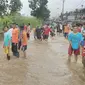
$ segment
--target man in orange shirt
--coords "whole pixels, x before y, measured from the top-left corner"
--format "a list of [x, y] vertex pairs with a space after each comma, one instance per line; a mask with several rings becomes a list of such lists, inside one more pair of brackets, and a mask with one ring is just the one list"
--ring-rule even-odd
[[68, 32], [69, 34], [70, 29], [67, 23], [66, 26], [64, 28], [64, 37], [67, 38], [68, 36]]
[[19, 31], [17, 27], [16, 29], [16, 24], [13, 24], [13, 25], [12, 38], [12, 49], [13, 55], [19, 58], [18, 46], [18, 42], [19, 38], [18, 39], [19, 35]]
[[22, 34], [22, 41], [21, 39], [22, 43], [22, 50], [25, 58], [26, 58], [26, 54], [27, 46], [28, 38], [27, 37], [27, 33], [25, 29], [23, 29]]

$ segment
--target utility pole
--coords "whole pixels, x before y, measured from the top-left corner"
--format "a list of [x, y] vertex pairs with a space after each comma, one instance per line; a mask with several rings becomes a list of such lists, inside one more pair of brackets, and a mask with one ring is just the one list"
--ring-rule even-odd
[[83, 9], [83, 5], [81, 5], [81, 21], [83, 16], [83, 11], [82, 11]]
[[63, 0], [62, 7], [62, 14], [61, 12], [62, 16], [62, 20], [63, 22], [63, 18], [64, 10], [64, 6], [65, 0]]

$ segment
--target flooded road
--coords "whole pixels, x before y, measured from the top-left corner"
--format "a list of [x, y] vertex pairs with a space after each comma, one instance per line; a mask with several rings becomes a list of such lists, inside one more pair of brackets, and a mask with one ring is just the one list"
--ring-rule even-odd
[[[54, 40], [49, 40], [48, 43], [44, 41], [43, 42], [39, 41], [32, 41], [34, 40], [29, 41], [28, 46], [27, 55], [27, 59], [24, 59], [22, 54], [21, 52], [21, 57], [18, 59], [14, 57], [11, 57], [11, 60], [9, 61], [7, 61], [5, 56], [3, 52], [3, 48], [1, 47], [0, 48], [0, 85], [85, 85], [85, 69], [83, 69], [83, 67], [81, 63], [81, 57], [76, 65], [73, 60], [72, 58], [72, 63], [68, 64], [67, 61], [68, 57], [67, 53], [68, 45], [67, 39], [66, 41], [63, 37], [56, 37], [56, 39]], [[2, 46], [2, 41], [0, 44]], [[10, 55], [12, 56], [12, 54]]]

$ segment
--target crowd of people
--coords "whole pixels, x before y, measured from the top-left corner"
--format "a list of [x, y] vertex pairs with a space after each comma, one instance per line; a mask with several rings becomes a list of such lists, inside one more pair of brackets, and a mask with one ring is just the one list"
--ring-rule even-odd
[[[7, 27], [4, 27], [3, 32], [4, 30], [4, 40], [3, 47], [8, 60], [10, 60], [10, 47], [13, 54], [13, 56], [17, 57], [18, 59], [20, 56], [20, 51], [23, 51], [23, 55], [26, 59], [26, 53], [28, 41], [30, 38], [31, 30], [33, 30], [29, 28], [31, 28], [30, 23], [28, 25], [24, 25], [24, 23], [22, 26], [18, 26], [18, 25], [14, 23], [10, 26], [10, 30], [9, 27], [5, 26]], [[52, 37], [55, 36], [55, 31], [51, 28], [49, 24], [47, 24], [41, 27], [37, 26], [37, 27], [33, 29], [34, 33], [34, 39], [36, 40], [37, 39], [43, 41], [41, 40], [46, 40], [47, 42], [49, 35], [49, 33]]]
[[[58, 35], [61, 33], [64, 35], [65, 39], [68, 39], [69, 43], [68, 56], [69, 54], [68, 59], [69, 63], [71, 61], [71, 57], [74, 52], [75, 60], [76, 63], [78, 59], [78, 55], [80, 55], [81, 48], [82, 50], [82, 54], [81, 52], [82, 58], [82, 62], [85, 68], [85, 23], [83, 24], [77, 24], [72, 26], [72, 28], [69, 24], [65, 24], [63, 27], [60, 23], [60, 26], [59, 23], [55, 26], [57, 27], [52, 28], [52, 26], [48, 24], [41, 26], [42, 27], [37, 26], [37, 27], [33, 29], [34, 34], [34, 38], [35, 40], [37, 39], [41, 41], [43, 40], [47, 41], [49, 37], [50, 34], [52, 38], [53, 40], [53, 38], [56, 34], [56, 30]], [[19, 27], [17, 24], [13, 23], [10, 27], [10, 29], [7, 28], [9, 27], [4, 27], [4, 40], [3, 47], [6, 54], [8, 60], [10, 60], [10, 47], [13, 54], [13, 56], [17, 57], [18, 59], [20, 56], [20, 49], [23, 53], [23, 55], [26, 59], [26, 53], [28, 41], [30, 38], [31, 29], [29, 28], [31, 28], [30, 23], [27, 25], [23, 25]]]
[[54, 35], [55, 37], [55, 29], [51, 29], [53, 28], [48, 24], [45, 25], [41, 27], [37, 26], [35, 30], [34, 31], [34, 39], [37, 40], [35, 39], [44, 40], [48, 40], [49, 36], [49, 33], [53, 39]]

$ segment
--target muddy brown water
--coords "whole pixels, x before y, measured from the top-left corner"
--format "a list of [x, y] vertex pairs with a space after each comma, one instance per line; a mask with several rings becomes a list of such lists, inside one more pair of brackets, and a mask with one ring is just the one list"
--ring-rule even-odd
[[81, 58], [79, 58], [79, 61], [75, 65], [73, 58], [72, 61], [69, 65], [67, 62], [67, 54], [68, 44], [67, 40], [66, 40], [62, 37], [57, 37], [53, 40], [49, 40], [48, 43], [44, 41], [43, 42], [39, 41], [30, 40], [28, 43], [27, 58], [28, 59], [24, 59], [23, 56], [22, 52], [20, 52], [21, 56], [19, 59], [16, 58], [11, 55], [11, 60], [9, 61], [7, 61], [3, 51], [2, 44], [4, 42], [0, 42], [0, 85], [85, 85], [85, 71], [81, 63]]

